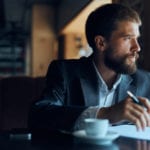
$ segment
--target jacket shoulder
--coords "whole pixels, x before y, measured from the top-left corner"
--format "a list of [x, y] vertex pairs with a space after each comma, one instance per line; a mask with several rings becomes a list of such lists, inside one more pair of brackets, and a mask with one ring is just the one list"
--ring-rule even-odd
[[138, 69], [135, 74], [132, 75], [132, 76], [137, 83], [143, 84], [147, 85], [148, 84], [149, 86], [150, 82], [149, 83], [150, 79], [150, 72], [145, 70]]
[[79, 59], [70, 59], [58, 60], [54, 60], [50, 63], [49, 68], [55, 68], [70, 69], [68, 70], [72, 69], [70, 70], [75, 71], [75, 69], [77, 69], [81, 68], [81, 67], [86, 65], [88, 61], [89, 62], [90, 61], [89, 58], [83, 57]]
[[76, 59], [68, 59], [54, 60], [50, 63], [53, 64], [67, 64], [65, 65], [74, 64], [82, 63], [89, 60], [89, 58], [83, 57], [82, 58]]
[[142, 78], [150, 78], [150, 72], [145, 70], [140, 69], [139, 68], [135, 74], [135, 76]]

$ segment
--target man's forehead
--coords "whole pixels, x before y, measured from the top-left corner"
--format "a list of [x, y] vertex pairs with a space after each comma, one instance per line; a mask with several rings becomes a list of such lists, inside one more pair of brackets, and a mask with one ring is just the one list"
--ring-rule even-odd
[[140, 31], [139, 30], [140, 24], [135, 22], [127, 21], [120, 21], [122, 22], [118, 22], [116, 28], [113, 32], [121, 34], [131, 34], [139, 36], [140, 35]]

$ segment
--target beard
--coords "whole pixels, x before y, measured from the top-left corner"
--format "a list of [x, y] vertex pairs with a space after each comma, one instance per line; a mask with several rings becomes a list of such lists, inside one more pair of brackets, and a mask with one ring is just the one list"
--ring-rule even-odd
[[[112, 49], [110, 48], [105, 51], [104, 62], [107, 67], [113, 70], [117, 73], [122, 74], [120, 73], [125, 74], [131, 74], [135, 73], [137, 69], [137, 65], [136, 62], [139, 56], [137, 53], [130, 54], [130, 55], [128, 54], [120, 56], [115, 56], [115, 51]], [[133, 62], [129, 61], [130, 56], [131, 57], [135, 57], [136, 61], [135, 59], [135, 62], [131, 61]]]

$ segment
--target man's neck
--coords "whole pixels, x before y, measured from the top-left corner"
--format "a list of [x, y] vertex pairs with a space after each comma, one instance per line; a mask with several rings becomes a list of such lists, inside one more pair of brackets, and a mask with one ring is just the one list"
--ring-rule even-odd
[[101, 75], [103, 79], [107, 85], [109, 89], [111, 89], [117, 78], [118, 74], [112, 70], [105, 66], [106, 65], [102, 62], [96, 61], [94, 59], [94, 62], [96, 66], [98, 71]]

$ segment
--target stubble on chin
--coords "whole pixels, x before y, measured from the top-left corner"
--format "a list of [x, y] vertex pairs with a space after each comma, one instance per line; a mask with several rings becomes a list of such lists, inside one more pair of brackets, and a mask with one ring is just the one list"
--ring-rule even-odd
[[[121, 63], [123, 64], [120, 64], [120, 72], [119, 73], [127, 74], [131, 74], [130, 75], [135, 73], [137, 69], [137, 60], [138, 58], [137, 57], [133, 58], [133, 60], [131, 60], [131, 57], [130, 59], [127, 55], [124, 59], [125, 60]], [[119, 69], [118, 70], [119, 72]]]
[[136, 72], [137, 68], [137, 61], [139, 57], [139, 54], [135, 52], [134, 52], [131, 54], [122, 55], [118, 56], [116, 55], [113, 49], [109, 49], [106, 51], [105, 52], [104, 62], [107, 67], [119, 74], [132, 74]]
[[116, 58], [115, 56], [115, 58], [111, 57], [107, 57], [107, 59], [105, 59], [105, 62], [106, 66], [115, 71], [116, 73], [121, 74], [132, 74], [136, 72], [137, 68], [137, 63], [136, 65], [137, 59], [134, 61], [129, 60], [129, 56], [123, 56], [125, 57], [120, 58], [122, 57], [118, 58], [120, 57]]
[[137, 65], [135, 61], [134, 63], [129, 63], [131, 64], [126, 65], [126, 68], [124, 73], [127, 74], [131, 74], [135, 73], [137, 69]]
[[128, 74], [132, 74], [136, 72], [137, 68], [137, 61], [139, 57], [139, 56], [140, 55], [136, 54], [133, 56], [127, 56], [125, 60], [125, 62], [126, 70]]

